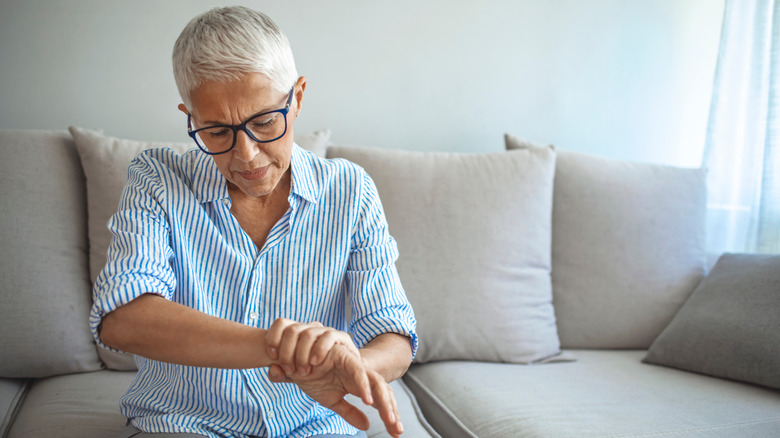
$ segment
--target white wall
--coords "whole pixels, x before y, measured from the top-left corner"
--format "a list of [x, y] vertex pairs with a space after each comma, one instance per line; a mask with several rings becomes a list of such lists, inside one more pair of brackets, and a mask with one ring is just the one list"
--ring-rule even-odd
[[[724, 0], [629, 0], [411, 1], [376, 2], [359, 0], [309, 1], [244, 1], [274, 18], [291, 40], [300, 73], [309, 80], [298, 132], [330, 127], [336, 143], [410, 149], [474, 152], [502, 150], [504, 132], [570, 149], [611, 157], [686, 166], [700, 166]], [[197, 0], [125, 1], [3, 0], [0, 6], [0, 128], [64, 129], [71, 124], [104, 129], [108, 135], [145, 140], [184, 140], [186, 120], [176, 107], [179, 102], [170, 66], [171, 49], [177, 35], [191, 17], [219, 2]]]

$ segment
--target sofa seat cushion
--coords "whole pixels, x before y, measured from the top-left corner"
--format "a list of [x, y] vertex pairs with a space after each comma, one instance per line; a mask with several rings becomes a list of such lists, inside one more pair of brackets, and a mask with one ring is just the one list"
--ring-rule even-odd
[[[12, 426], [7, 438], [55, 438], [113, 437], [118, 436], [126, 427], [126, 418], [121, 415], [119, 409], [120, 398], [124, 395], [136, 374], [134, 371], [100, 371], [96, 372], [66, 375], [36, 381], [29, 390]], [[401, 380], [391, 384], [397, 400], [399, 412], [404, 425], [405, 436], [431, 438], [440, 438], [430, 425], [426, 422], [410, 391]], [[368, 432], [368, 438], [389, 438], [376, 411], [349, 396], [350, 402], [363, 409], [371, 421], [371, 427]]]
[[8, 438], [68, 437], [105, 437], [116, 436], [125, 427], [126, 419], [119, 413], [119, 399], [125, 393], [136, 373], [132, 371], [100, 371], [96, 372], [65, 375], [38, 380], [30, 388], [9, 432]]
[[578, 362], [530, 366], [465, 362], [443, 362], [414, 365], [405, 378], [429, 421], [444, 437], [565, 437], [642, 436], [688, 437], [775, 436], [780, 429], [780, 393], [770, 389], [642, 363], [645, 350], [573, 350]]
[[22, 379], [0, 379], [0, 437], [5, 437], [9, 429], [15, 418], [16, 414], [27, 391], [29, 384], [28, 380]]

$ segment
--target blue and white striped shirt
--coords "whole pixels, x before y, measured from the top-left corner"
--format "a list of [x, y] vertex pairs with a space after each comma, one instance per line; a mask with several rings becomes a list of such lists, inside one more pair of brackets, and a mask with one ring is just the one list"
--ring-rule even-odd
[[[152, 292], [208, 314], [266, 329], [280, 316], [302, 322], [318, 321], [325, 325], [350, 332], [359, 348], [382, 333], [399, 333], [410, 337], [414, 353], [417, 347], [414, 314], [402, 288], [394, 263], [398, 255], [395, 242], [390, 235], [375, 185], [363, 169], [347, 161], [321, 159], [294, 144], [291, 157], [292, 180], [288, 211], [272, 228], [263, 247], [259, 250], [231, 213], [227, 184], [212, 158], [195, 149], [180, 156], [169, 149], [146, 150], [133, 161], [117, 212], [108, 223], [113, 236], [108, 252], [108, 262], [96, 281], [90, 324], [96, 340], [101, 345], [98, 328], [103, 316], [144, 293]], [[304, 437], [324, 433], [351, 434], [358, 432], [336, 414], [313, 401], [294, 384], [270, 383], [267, 368], [231, 370], [176, 365], [137, 357], [138, 375], [121, 401], [121, 411], [141, 430], [151, 432], [192, 432], [214, 437]], [[352, 314], [347, 321], [347, 304]]]

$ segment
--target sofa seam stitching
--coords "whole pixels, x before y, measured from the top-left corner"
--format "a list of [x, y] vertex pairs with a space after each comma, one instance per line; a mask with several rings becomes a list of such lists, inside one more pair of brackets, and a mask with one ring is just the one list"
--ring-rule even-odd
[[427, 386], [423, 384], [421, 380], [412, 374], [408, 373], [406, 375], [422, 390], [451, 418], [451, 420], [475, 438], [479, 437], [467, 426], [451, 411], [447, 405], [442, 402], [440, 398], [435, 395]]

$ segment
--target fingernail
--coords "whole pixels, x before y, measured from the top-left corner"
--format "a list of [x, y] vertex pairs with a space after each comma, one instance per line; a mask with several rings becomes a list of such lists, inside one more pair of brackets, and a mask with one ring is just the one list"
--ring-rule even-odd
[[319, 363], [319, 357], [315, 355], [313, 355], [310, 360], [310, 363], [313, 365], [318, 365]]
[[273, 360], [277, 359], [278, 352], [276, 348], [271, 347], [271, 348], [268, 349], [269, 355]]

